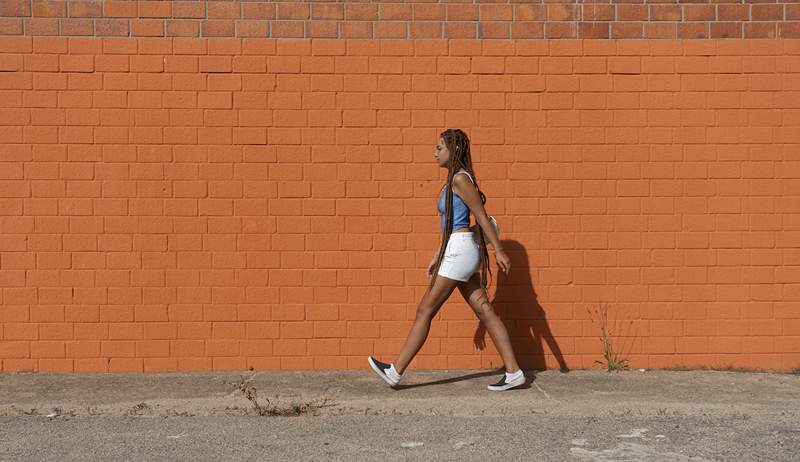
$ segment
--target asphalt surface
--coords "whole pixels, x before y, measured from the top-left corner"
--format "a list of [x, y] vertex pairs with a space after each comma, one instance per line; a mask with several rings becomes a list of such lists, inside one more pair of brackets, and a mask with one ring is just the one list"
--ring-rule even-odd
[[392, 389], [367, 369], [361, 371], [117, 374], [64, 374], [42, 373], [0, 374], [0, 460], [318, 460], [510, 460], [579, 461], [800, 460], [800, 375], [714, 371], [628, 371], [617, 373], [598, 371], [525, 371], [530, 381], [522, 388], [497, 393], [485, 389], [499, 377], [498, 371], [407, 371], [401, 388]]

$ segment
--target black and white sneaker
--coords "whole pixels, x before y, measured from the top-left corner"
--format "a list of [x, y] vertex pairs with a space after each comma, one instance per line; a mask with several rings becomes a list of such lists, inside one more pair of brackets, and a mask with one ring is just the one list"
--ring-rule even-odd
[[512, 374], [506, 373], [502, 376], [500, 380], [496, 383], [488, 385], [488, 389], [492, 391], [502, 391], [517, 387], [524, 384], [526, 380], [525, 375], [520, 368], [518, 371]]
[[392, 364], [388, 364], [377, 360], [369, 355], [368, 362], [377, 375], [381, 377], [385, 382], [392, 386], [396, 385], [402, 377], [402, 374], [398, 373]]

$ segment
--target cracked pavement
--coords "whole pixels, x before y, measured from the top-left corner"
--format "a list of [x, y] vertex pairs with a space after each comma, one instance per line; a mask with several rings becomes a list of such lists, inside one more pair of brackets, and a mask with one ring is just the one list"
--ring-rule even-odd
[[0, 460], [118, 460], [167, 458], [273, 460], [277, 457], [305, 460], [417, 460], [481, 460], [497, 456], [516, 459], [605, 461], [616, 460], [793, 460], [800, 450], [800, 376], [792, 374], [697, 371], [634, 370], [615, 373], [593, 370], [526, 372], [528, 383], [522, 388], [500, 393], [487, 391], [486, 385], [496, 380], [499, 371], [452, 370], [448, 371], [409, 371], [398, 389], [390, 388], [369, 370], [358, 371], [224, 372], [129, 374], [78, 374], [28, 373], [0, 375]]

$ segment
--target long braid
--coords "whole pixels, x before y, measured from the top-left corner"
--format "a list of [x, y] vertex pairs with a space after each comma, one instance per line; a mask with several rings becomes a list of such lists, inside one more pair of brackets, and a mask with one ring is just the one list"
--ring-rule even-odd
[[[466, 170], [473, 178], [483, 204], [486, 204], [486, 197], [479, 187], [472, 165], [470, 145], [467, 135], [461, 129], [448, 129], [440, 134], [450, 153], [450, 164], [448, 170], [447, 184], [445, 198], [445, 226], [442, 232], [442, 237], [439, 250], [439, 255], [426, 293], [431, 290], [438, 276], [438, 271], [444, 257], [446, 246], [452, 233], [454, 220], [452, 207], [453, 191], [453, 180], [454, 174], [462, 169]], [[487, 290], [489, 286], [487, 274], [491, 275], [488, 252], [484, 235], [480, 225], [477, 225], [481, 258], [480, 284], [488, 300], [488, 294]]]

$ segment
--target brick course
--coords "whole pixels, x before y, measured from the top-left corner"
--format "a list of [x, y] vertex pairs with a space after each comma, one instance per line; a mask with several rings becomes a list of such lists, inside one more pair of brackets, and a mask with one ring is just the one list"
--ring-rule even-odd
[[4, 0], [0, 5], [0, 35], [63, 36], [327, 38], [379, 38], [412, 39], [420, 38], [549, 39], [604, 38], [608, 39], [743, 38], [800, 38], [800, 5], [792, 2], [763, 1], [695, 0], [673, 4], [639, 1], [578, 2], [570, 1], [542, 2], [486, 1], [382, 2], [266, 2], [234, 1], [32, 0]]
[[[0, 87], [0, 353], [0, 370], [116, 371], [364, 368], [367, 354], [392, 357], [399, 352], [425, 288], [424, 268], [438, 242], [435, 196], [444, 178], [431, 159], [436, 134], [448, 125], [465, 129], [472, 138], [477, 179], [488, 197], [487, 208], [502, 224], [504, 244], [514, 263], [510, 277], [495, 275], [491, 292], [524, 367], [592, 367], [601, 354], [597, 326], [588, 310], [607, 302], [632, 367], [741, 367], [784, 371], [800, 367], [800, 166], [796, 154], [800, 140], [800, 40], [792, 38], [800, 12], [794, 4], [393, 3], [107, 2], [10, 1], [0, 8]], [[489, 338], [457, 291], [436, 318], [414, 368], [495, 367], [501, 363]], [[487, 347], [475, 346], [475, 330]]]

